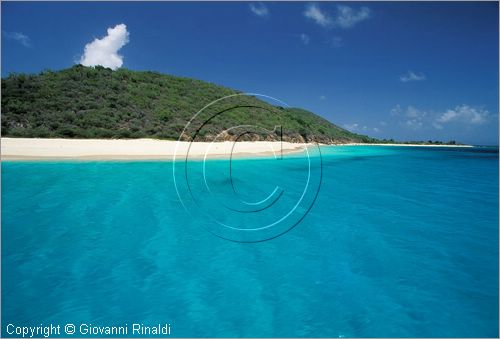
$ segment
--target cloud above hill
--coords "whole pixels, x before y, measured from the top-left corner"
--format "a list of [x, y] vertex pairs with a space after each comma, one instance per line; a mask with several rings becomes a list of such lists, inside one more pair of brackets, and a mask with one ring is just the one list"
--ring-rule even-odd
[[104, 67], [108, 67], [114, 70], [122, 66], [123, 64], [123, 56], [118, 54], [118, 51], [129, 42], [129, 33], [125, 24], [122, 23], [115, 26], [115, 27], [107, 29], [107, 35], [100, 39], [95, 39], [86, 45], [83, 54], [80, 59], [80, 63], [85, 66], [95, 66], [99, 65]]

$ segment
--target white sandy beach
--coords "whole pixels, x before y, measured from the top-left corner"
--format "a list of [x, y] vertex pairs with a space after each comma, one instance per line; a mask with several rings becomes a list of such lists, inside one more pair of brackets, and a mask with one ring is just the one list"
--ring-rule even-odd
[[[52, 159], [132, 159], [173, 159], [175, 154], [177, 159], [185, 159], [190, 143], [173, 141], [150, 139], [59, 139], [25, 138], [1, 138], [1, 159], [16, 160], [31, 159], [35, 160]], [[189, 151], [189, 158], [220, 157], [230, 156], [231, 152], [235, 156], [272, 156], [274, 152], [278, 156], [283, 149], [283, 153], [298, 152], [304, 149], [305, 144], [282, 142], [275, 142], [260, 141], [256, 142], [219, 142], [215, 143], [205, 142], [192, 142]]]
[[[190, 143], [173, 141], [150, 139], [59, 139], [25, 138], [1, 138], [1, 159], [14, 160], [86, 159], [90, 160], [95, 159], [173, 159], [176, 153], [176, 159], [184, 159]], [[259, 141], [255, 142], [219, 142], [215, 143], [205, 142], [193, 142], [189, 151], [189, 158], [218, 157], [225, 157], [231, 154], [235, 156], [272, 156], [273, 152], [278, 156], [282, 149], [284, 154], [303, 151], [306, 144], [285, 142], [278, 142]], [[352, 143], [337, 146], [416, 146], [423, 147], [448, 146], [446, 145], [421, 145], [399, 144], [363, 144]], [[451, 145], [447, 147], [461, 147]]]

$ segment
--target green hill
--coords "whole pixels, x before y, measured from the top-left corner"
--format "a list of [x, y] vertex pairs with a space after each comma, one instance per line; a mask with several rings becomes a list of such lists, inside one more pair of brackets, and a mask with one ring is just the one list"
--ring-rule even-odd
[[[194, 114], [212, 101], [239, 92], [234, 90], [202, 81], [150, 72], [142, 72], [120, 69], [115, 71], [101, 67], [86, 67], [79, 65], [57, 72], [45, 71], [37, 75], [25, 74], [12, 74], [2, 80], [2, 136], [21, 137], [110, 138], [145, 138], [178, 139], [184, 127]], [[197, 121], [204, 122], [190, 125], [189, 135], [197, 135], [196, 140], [210, 140], [222, 130], [238, 125], [259, 125], [271, 130], [278, 125], [282, 126], [283, 140], [288, 141], [312, 140], [325, 143], [342, 142], [375, 142], [375, 139], [349, 132], [310, 112], [299, 108], [284, 108], [271, 105], [254, 97], [236, 96], [209, 107]], [[278, 139], [280, 132], [270, 135], [259, 130], [252, 134], [244, 135], [241, 139], [261, 140]], [[222, 137], [233, 141], [237, 136], [236, 131], [230, 131]], [[214, 115], [222, 110], [224, 114]]]

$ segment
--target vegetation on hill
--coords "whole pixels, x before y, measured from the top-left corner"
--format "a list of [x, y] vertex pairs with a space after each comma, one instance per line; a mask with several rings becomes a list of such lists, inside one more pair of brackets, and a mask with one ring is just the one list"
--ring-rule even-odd
[[[142, 72], [120, 69], [115, 71], [102, 67], [86, 67], [78, 65], [56, 72], [45, 71], [37, 75], [27, 74], [12, 74], [2, 80], [2, 135], [14, 137], [112, 138], [143, 138], [178, 139], [186, 123], [202, 108], [213, 101], [238, 92], [234, 90], [202, 81], [150, 72]], [[197, 135], [195, 140], [211, 140], [223, 130], [239, 125], [254, 125], [273, 130], [275, 126], [283, 126], [270, 135], [261, 130], [241, 136], [239, 140], [278, 140], [282, 133], [284, 141], [316, 141], [324, 143], [363, 142], [376, 142], [376, 139], [349, 132], [310, 112], [302, 109], [277, 107], [254, 97], [238, 96], [209, 107], [203, 114], [207, 117], [202, 124], [190, 124], [189, 136]], [[238, 136], [241, 131], [231, 130], [221, 136], [226, 140], [235, 140]], [[221, 111], [225, 114], [215, 114]]]

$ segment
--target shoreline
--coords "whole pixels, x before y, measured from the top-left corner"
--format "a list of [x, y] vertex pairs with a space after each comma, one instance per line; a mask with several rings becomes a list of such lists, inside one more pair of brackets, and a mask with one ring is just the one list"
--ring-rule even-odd
[[209, 142], [181, 142], [168, 140], [150, 139], [62, 139], [30, 138], [1, 138], [1, 159], [12, 161], [48, 161], [61, 160], [65, 161], [120, 160], [175, 160], [184, 160], [189, 152], [189, 159], [220, 159], [227, 158], [231, 155], [236, 158], [245, 157], [264, 157], [277, 156], [288, 154], [301, 152], [309, 144], [297, 143], [264, 141], [248, 142], [244, 141], [235, 143], [230, 141], [213, 143]]
[[[34, 138], [1, 138], [1, 159], [12, 161], [29, 161], [80, 160], [84, 161], [99, 160], [174, 160], [174, 154], [176, 160], [185, 160], [189, 148], [189, 159], [216, 159], [227, 158], [230, 154], [234, 157], [266, 157], [283, 155], [302, 152], [307, 146], [315, 146], [316, 144], [295, 143], [275, 141], [257, 141], [253, 142], [243, 141], [235, 143], [230, 141], [213, 143], [209, 142], [181, 142], [168, 140], [150, 139], [59, 139]], [[406, 147], [474, 147], [470, 145], [435, 145], [413, 144], [383, 144], [348, 143], [327, 145], [321, 144], [321, 146], [388, 146], [395, 147], [399, 146]]]
[[450, 147], [467, 148], [471, 148], [475, 147], [474, 145], [470, 145], [460, 144], [456, 145], [446, 144], [407, 144], [387, 143], [347, 143], [343, 144], [333, 144], [329, 146], [377, 146], [406, 147]]

